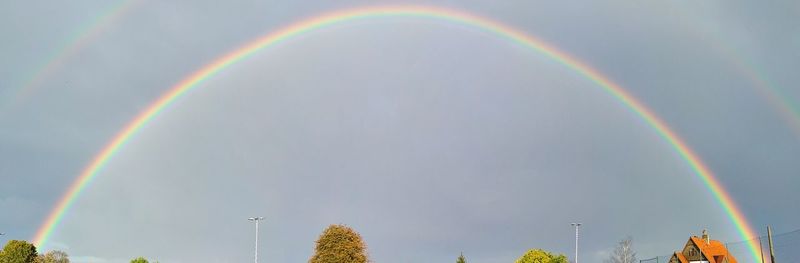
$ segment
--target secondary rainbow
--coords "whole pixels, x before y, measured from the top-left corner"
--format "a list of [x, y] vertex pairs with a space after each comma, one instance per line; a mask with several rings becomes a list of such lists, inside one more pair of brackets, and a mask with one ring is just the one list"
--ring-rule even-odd
[[723, 35], [719, 28], [710, 28], [708, 23], [704, 21], [698, 23], [697, 19], [707, 19], [707, 17], [702, 16], [689, 16], [694, 12], [686, 12], [685, 7], [680, 7], [674, 2], [664, 2], [668, 7], [675, 8], [668, 14], [681, 16], [675, 21], [682, 21], [680, 24], [685, 27], [686, 32], [692, 33], [700, 42], [710, 44], [710, 50], [718, 53], [722, 59], [726, 59], [729, 63], [738, 74], [748, 79], [755, 91], [765, 99], [769, 105], [773, 107], [784, 120], [795, 135], [800, 138], [800, 106], [794, 101], [781, 89], [771, 81], [767, 74], [763, 73], [753, 62], [748, 60], [742, 55], [738, 55], [731, 41], [723, 40]]
[[[201, 83], [217, 73], [265, 48], [287, 40], [298, 35], [328, 26], [349, 21], [390, 17], [411, 17], [441, 20], [469, 25], [545, 55], [551, 59], [592, 81], [638, 116], [669, 144], [686, 162], [714, 196], [733, 223], [742, 239], [747, 240], [756, 236], [743, 214], [712, 172], [678, 135], [669, 128], [662, 120], [624, 89], [586, 64], [546, 43], [519, 30], [490, 19], [460, 11], [428, 6], [376, 6], [348, 9], [327, 13], [298, 22], [263, 36], [207, 64], [172, 87], [124, 127], [94, 158], [71, 185], [38, 230], [33, 242], [38, 246], [42, 246], [82, 191], [117, 152], [144, 126], [173, 102]], [[760, 259], [759, 250], [753, 242], [749, 246], [754, 262]]]
[[29, 96], [52, 74], [62, 67], [71, 58], [75, 56], [78, 52], [98, 38], [102, 33], [114, 24], [114, 21], [122, 17], [131, 10], [141, 1], [134, 0], [125, 0], [119, 2], [107, 11], [95, 17], [88, 23], [65, 41], [63, 45], [52, 54], [47, 61], [30, 76], [17, 91], [7, 107], [12, 108], [17, 103], [19, 103]]
[[767, 100], [768, 104], [774, 108], [788, 125], [796, 137], [800, 138], [800, 112], [797, 106], [783, 90], [779, 89], [776, 85], [772, 85], [770, 80], [766, 76], [766, 74], [760, 73], [757, 68], [740, 56], [734, 56], [735, 52], [731, 48], [724, 45], [720, 45], [717, 50], [723, 54], [723, 58], [727, 59], [733, 67], [736, 72], [745, 77], [750, 81], [756, 92]]

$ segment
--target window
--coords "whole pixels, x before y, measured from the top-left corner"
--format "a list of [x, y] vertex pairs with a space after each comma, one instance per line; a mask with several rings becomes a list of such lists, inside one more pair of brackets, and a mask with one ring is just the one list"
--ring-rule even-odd
[[689, 247], [687, 248], [687, 252], [686, 254], [691, 257], [697, 256], [698, 254], [698, 252], [696, 248], [694, 247]]

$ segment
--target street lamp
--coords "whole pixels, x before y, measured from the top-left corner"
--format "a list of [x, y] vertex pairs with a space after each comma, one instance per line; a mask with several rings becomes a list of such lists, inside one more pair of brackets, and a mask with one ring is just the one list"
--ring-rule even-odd
[[264, 218], [262, 217], [252, 217], [247, 219], [250, 221], [254, 221], [255, 223], [255, 263], [258, 263], [258, 231], [259, 221], [264, 220]]
[[583, 224], [581, 223], [571, 223], [571, 225], [575, 227], [575, 258], [574, 263], [578, 263], [578, 249], [579, 231], [579, 227]]

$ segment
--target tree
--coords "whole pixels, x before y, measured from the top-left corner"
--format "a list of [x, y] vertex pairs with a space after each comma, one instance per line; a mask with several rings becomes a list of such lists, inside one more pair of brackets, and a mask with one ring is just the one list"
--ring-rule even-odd
[[32, 263], [36, 260], [37, 254], [36, 249], [34, 245], [25, 241], [19, 240], [10, 240], [0, 252], [0, 263]]
[[457, 259], [457, 262], [455, 263], [466, 263], [465, 257], [463, 255], [463, 251]]
[[149, 262], [146, 258], [142, 257], [137, 257], [139, 258], [136, 258], [130, 261], [130, 263], [149, 263]]
[[636, 253], [633, 249], [632, 239], [631, 237], [627, 237], [620, 241], [617, 246], [607, 260], [605, 260], [605, 263], [633, 263], [637, 262]]
[[349, 227], [342, 225], [332, 225], [323, 231], [316, 243], [315, 253], [308, 262], [311, 263], [365, 263], [369, 261], [366, 251], [366, 245], [359, 234]]
[[44, 254], [39, 255], [36, 259], [35, 263], [70, 263], [67, 253], [66, 253], [62, 251], [54, 250], [48, 252]]
[[568, 263], [566, 256], [562, 254], [560, 255], [555, 255], [547, 251], [540, 249], [530, 249], [522, 256], [515, 261], [515, 263]]

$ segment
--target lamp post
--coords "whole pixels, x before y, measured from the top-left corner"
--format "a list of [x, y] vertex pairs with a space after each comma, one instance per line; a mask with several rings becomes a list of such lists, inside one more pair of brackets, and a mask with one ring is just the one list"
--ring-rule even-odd
[[578, 263], [578, 249], [579, 231], [579, 227], [583, 224], [581, 223], [571, 223], [571, 225], [575, 227], [575, 256], [574, 263]]
[[254, 260], [255, 258], [255, 263], [258, 263], [258, 231], [259, 221], [264, 220], [264, 218], [262, 217], [252, 217], [247, 219], [250, 221], [254, 221], [255, 223], [255, 255]]

